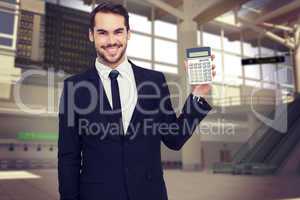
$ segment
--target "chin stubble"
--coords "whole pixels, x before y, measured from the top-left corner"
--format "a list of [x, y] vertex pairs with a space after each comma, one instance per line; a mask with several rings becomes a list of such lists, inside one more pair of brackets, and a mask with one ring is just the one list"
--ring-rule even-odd
[[[104, 54], [103, 54], [95, 47], [97, 53], [97, 57], [99, 58], [97, 58], [101, 63], [104, 62], [104, 63], [112, 65], [117, 63], [121, 60], [125, 53], [127, 48], [127, 44], [126, 44], [123, 50], [120, 55], [115, 62], [112, 62], [107, 59]], [[116, 46], [114, 45], [109, 45], [104, 48], [106, 48]], [[124, 45], [118, 45], [119, 49], [120, 48]]]

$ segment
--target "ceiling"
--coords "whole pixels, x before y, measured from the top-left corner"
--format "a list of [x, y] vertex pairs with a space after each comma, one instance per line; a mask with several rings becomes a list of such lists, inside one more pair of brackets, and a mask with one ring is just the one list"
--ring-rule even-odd
[[[126, 0], [128, 11], [147, 16], [151, 19], [151, 6], [154, 5], [155, 19], [165, 20], [171, 22], [176, 23], [178, 18], [174, 16], [174, 12], [166, 12], [165, 7], [169, 8], [174, 11], [177, 10], [183, 12], [184, 5], [184, 1], [191, 1], [196, 9], [194, 10], [196, 14], [193, 19], [201, 26], [204, 26], [213, 31], [219, 29], [214, 26], [220, 27], [221, 26], [226, 29], [226, 36], [231, 40], [239, 40], [242, 33], [246, 41], [252, 42], [257, 40], [258, 36], [258, 32], [246, 23], [242, 19], [246, 20], [256, 27], [263, 29], [265, 31], [271, 31], [282, 37], [289, 35], [288, 31], [276, 30], [272, 27], [265, 27], [264, 23], [288, 26], [293, 28], [295, 24], [300, 24], [300, 0], [221, 0], [209, 0], [211, 1], [203, 0]], [[82, 0], [87, 4], [98, 3], [103, 2], [103, 0]], [[111, 2], [120, 3], [122, 4], [125, 0], [111, 0]], [[263, 34], [260, 34], [263, 39]]]

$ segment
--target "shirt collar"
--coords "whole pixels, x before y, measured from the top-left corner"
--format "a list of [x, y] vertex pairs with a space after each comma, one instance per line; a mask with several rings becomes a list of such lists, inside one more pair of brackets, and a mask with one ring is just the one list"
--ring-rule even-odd
[[[100, 77], [105, 79], [109, 79], [109, 74], [113, 69], [110, 67], [103, 64], [96, 59], [95, 64], [97, 70]], [[130, 73], [131, 66], [129, 62], [128, 61], [127, 57], [125, 54], [125, 58], [123, 62], [118, 66], [114, 69], [119, 71], [121, 77], [128, 76]]]

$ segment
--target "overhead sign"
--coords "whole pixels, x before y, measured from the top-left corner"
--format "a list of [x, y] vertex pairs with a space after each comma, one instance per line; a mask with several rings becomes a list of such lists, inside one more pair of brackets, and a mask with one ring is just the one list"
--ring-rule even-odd
[[285, 62], [285, 57], [283, 56], [273, 56], [275, 57], [270, 57], [254, 58], [250, 58], [242, 59], [242, 65], [251, 65], [264, 64], [268, 64], [281, 63]]

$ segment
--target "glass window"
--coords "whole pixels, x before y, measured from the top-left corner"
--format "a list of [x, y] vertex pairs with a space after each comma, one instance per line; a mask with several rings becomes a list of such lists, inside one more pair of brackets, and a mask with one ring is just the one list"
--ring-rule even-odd
[[140, 58], [147, 59], [151, 60], [151, 39], [150, 37], [132, 33], [131, 36], [130, 40], [128, 41], [127, 54], [129, 56]]
[[293, 77], [293, 72], [292, 68], [286, 67], [282, 67], [277, 71], [278, 75], [278, 82], [281, 84], [293, 85], [294, 80]]
[[260, 66], [258, 65], [245, 65], [244, 67], [243, 65], [245, 72], [245, 77], [257, 79], [260, 79]]
[[261, 83], [257, 81], [249, 80], [245, 80], [245, 83], [246, 85], [254, 87], [259, 88], [261, 87]]
[[288, 69], [287, 72], [287, 84], [290, 85], [294, 85], [294, 79], [293, 70], [290, 68], [286, 68]]
[[274, 56], [275, 55], [273, 50], [268, 48], [262, 47], [260, 48], [261, 54], [261, 56], [264, 57]]
[[244, 42], [243, 44], [244, 56], [251, 57], [258, 57], [259, 53], [258, 55], [258, 48], [252, 46], [251, 44]]
[[241, 58], [241, 57], [225, 53], [224, 56], [224, 74], [230, 76], [241, 77], [242, 75]]
[[277, 53], [278, 56], [284, 56], [285, 58], [285, 62], [284, 63], [280, 63], [282, 66], [282, 64], [287, 65], [292, 67], [293, 65], [293, 55], [292, 57], [289, 53], [288, 56], [286, 51], [286, 53], [282, 52], [281, 53]]
[[216, 105], [224, 106], [233, 105], [240, 105], [241, 103], [240, 93], [240, 89], [239, 87], [235, 87], [223, 85], [214, 85], [212, 90], [213, 100], [213, 104]]
[[276, 80], [276, 65], [272, 64], [264, 64], [260, 67], [262, 67], [262, 75], [263, 80], [272, 82]]
[[215, 56], [215, 58], [213, 62], [215, 64], [216, 68], [216, 75], [214, 79], [214, 81], [221, 82], [222, 82], [222, 76], [223, 72], [222, 67], [222, 56], [220, 52], [216, 51], [212, 51], [212, 54], [216, 55]]
[[242, 83], [242, 70], [241, 61], [241, 57], [229, 54], [224, 54], [224, 81], [229, 84], [232, 85], [241, 85]]
[[178, 68], [176, 67], [164, 65], [159, 64], [155, 64], [154, 67], [154, 69], [158, 71], [170, 73], [174, 74], [178, 74]]
[[205, 32], [203, 32], [203, 46], [207, 46], [217, 49], [221, 49], [221, 37], [218, 35], [213, 34]]
[[15, 4], [17, 3], [16, 0], [2, 0], [2, 1]]
[[285, 62], [284, 63], [288, 66], [293, 67], [293, 61], [294, 63], [293, 58], [294, 60], [293, 56], [292, 56], [288, 55], [290, 56], [285, 56]]
[[155, 61], [156, 61], [173, 64], [177, 65], [178, 63], [178, 56], [177, 43], [169, 41], [167, 41], [159, 39], [155, 39]]
[[12, 35], [14, 30], [14, 15], [13, 13], [9, 13], [0, 11], [0, 33], [8, 34]]
[[147, 62], [134, 59], [130, 59], [134, 64], [140, 67], [147, 68], [148, 69], [152, 69], [152, 66], [150, 62]]
[[85, 3], [81, 0], [60, 0], [60, 5], [68, 7], [75, 9], [80, 10], [87, 12], [91, 12], [92, 11], [92, 7], [89, 5], [83, 4]]
[[6, 38], [4, 38], [0, 37], [0, 45], [11, 47], [12, 45], [12, 39]]
[[263, 88], [270, 89], [276, 90], [274, 89], [276, 89], [276, 85], [269, 83], [263, 83]]
[[177, 40], [177, 25], [166, 22], [160, 21], [161, 20], [156, 20], [154, 23], [155, 35], [168, 38], [171, 39]]
[[143, 16], [131, 13], [129, 13], [129, 21], [131, 30], [142, 32], [150, 34], [151, 32], [151, 23], [148, 19], [148, 18]]
[[229, 76], [225, 76], [224, 79], [224, 83], [228, 85], [236, 85], [234, 86], [242, 85], [243, 83], [243, 79], [235, 77]]
[[233, 87], [227, 86], [225, 89], [225, 97], [226, 101], [225, 101], [227, 105], [240, 105], [241, 103], [240, 92], [240, 88], [238, 87]]
[[201, 46], [201, 32], [199, 31], [197, 31], [197, 45], [200, 46]]
[[225, 86], [223, 85], [213, 84], [212, 87], [212, 91], [213, 105], [218, 105], [219, 107], [222, 103], [222, 99], [224, 99], [224, 90]]
[[239, 41], [229, 41], [228, 38], [225, 37], [223, 41], [224, 43], [223, 42], [224, 46], [224, 51], [238, 54], [241, 54], [241, 42]]

